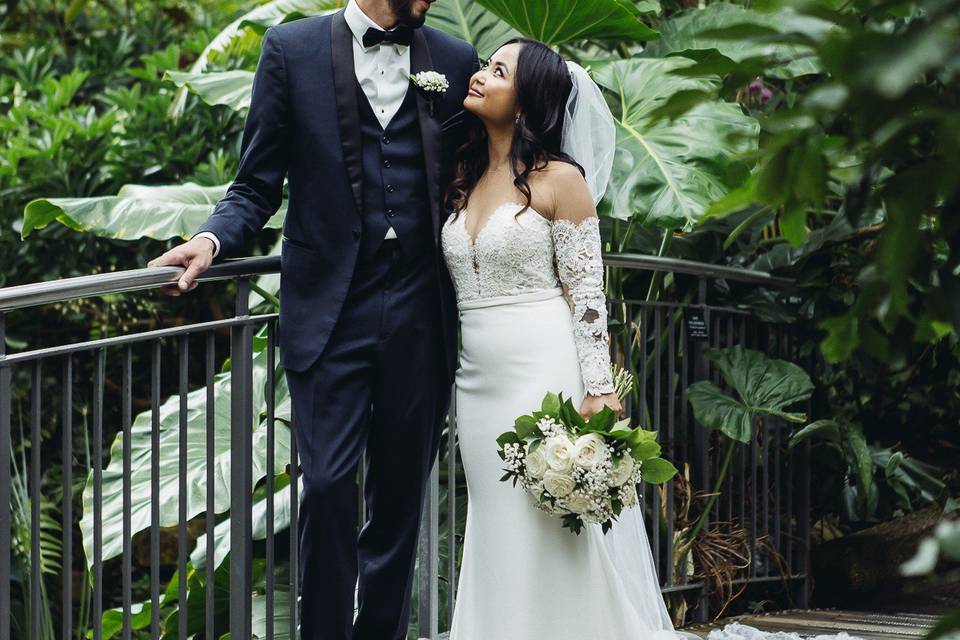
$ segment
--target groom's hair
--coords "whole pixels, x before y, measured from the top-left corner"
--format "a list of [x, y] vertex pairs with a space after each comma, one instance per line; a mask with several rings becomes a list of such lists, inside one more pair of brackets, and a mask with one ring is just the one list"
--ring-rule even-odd
[[[529, 174], [545, 167], [548, 162], [558, 160], [573, 164], [583, 173], [582, 167], [561, 150], [561, 137], [567, 104], [573, 85], [569, 69], [561, 56], [542, 42], [524, 38], [514, 38], [500, 46], [520, 43], [515, 75], [515, 84], [520, 117], [516, 121], [510, 155], [515, 185], [526, 197], [526, 205], [517, 215], [531, 205], [531, 193], [528, 181]], [[489, 162], [485, 128], [476, 120], [469, 133], [467, 141], [458, 151], [456, 172], [447, 194], [447, 206], [455, 212], [466, 207], [469, 196], [486, 169]]]

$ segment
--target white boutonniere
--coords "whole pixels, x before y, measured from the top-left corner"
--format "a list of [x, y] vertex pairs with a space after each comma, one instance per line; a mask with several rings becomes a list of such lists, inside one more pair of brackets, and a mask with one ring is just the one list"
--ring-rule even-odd
[[436, 99], [444, 94], [449, 87], [449, 83], [444, 74], [439, 73], [435, 71], [422, 71], [410, 76], [410, 81], [418, 88], [426, 94], [429, 100], [431, 117], [434, 113], [434, 106]]

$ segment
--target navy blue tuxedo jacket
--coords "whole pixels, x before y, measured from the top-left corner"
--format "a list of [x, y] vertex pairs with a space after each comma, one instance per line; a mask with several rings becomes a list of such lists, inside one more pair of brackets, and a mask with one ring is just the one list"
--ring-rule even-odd
[[[300, 372], [310, 366], [323, 350], [338, 317], [352, 277], [360, 245], [362, 206], [362, 170], [358, 98], [350, 31], [341, 13], [304, 18], [270, 27], [265, 34], [253, 84], [251, 102], [242, 137], [240, 161], [237, 177], [198, 231], [212, 231], [222, 243], [218, 258], [242, 255], [249, 241], [280, 207], [284, 176], [288, 175], [289, 200], [285, 219], [281, 265], [280, 348], [283, 367]], [[449, 377], [456, 368], [456, 304], [439, 245], [439, 231], [446, 214], [442, 205], [442, 195], [452, 177], [455, 149], [463, 139], [468, 114], [461, 108], [470, 76], [479, 67], [475, 48], [432, 27], [417, 28], [411, 48], [411, 74], [431, 69], [445, 75], [450, 85], [446, 93], [429, 95], [416, 87], [418, 112], [433, 222], [437, 271], [440, 279], [444, 335], [435, 338], [445, 344]]]

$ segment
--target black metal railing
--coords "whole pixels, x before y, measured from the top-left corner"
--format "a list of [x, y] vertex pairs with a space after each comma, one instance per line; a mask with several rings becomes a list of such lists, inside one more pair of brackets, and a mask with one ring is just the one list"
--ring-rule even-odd
[[[5, 353], [6, 316], [31, 307], [122, 292], [150, 290], [175, 281], [183, 270], [172, 266], [93, 275], [0, 289], [0, 469], [12, 470], [0, 480], [0, 638], [72, 638], [88, 629], [93, 640], [104, 637], [104, 611], [116, 608], [113, 624], [120, 637], [131, 638], [140, 626], [160, 637], [162, 610], [175, 608], [177, 637], [196, 636], [209, 640], [228, 630], [233, 638], [296, 637], [298, 584], [296, 543], [298, 478], [292, 409], [277, 406], [283, 378], [276, 359], [277, 313], [250, 314], [251, 279], [280, 270], [278, 256], [230, 261], [212, 266], [199, 280], [233, 280], [236, 286], [234, 317], [9, 353]], [[648, 256], [609, 255], [608, 266], [631, 271], [667, 272], [696, 281], [694, 301], [668, 302], [616, 298], [611, 301], [613, 355], [636, 375], [639, 391], [626, 407], [636, 423], [659, 429], [664, 455], [691, 473], [689, 488], [702, 492], [710, 489], [726, 445], [716, 434], [696, 425], [682, 392], [694, 380], [720, 379], [703, 353], [704, 347], [743, 344], [795, 362], [797, 341], [792, 328], [765, 324], [744, 310], [707, 304], [707, 281], [719, 278], [775, 288], [790, 282], [751, 271]], [[737, 584], [778, 580], [792, 581], [802, 607], [809, 591], [809, 444], [787, 450], [784, 424], [768, 418], [748, 447], [740, 447], [711, 518], [729, 529], [736, 523], [747, 529], [754, 562], [735, 577]], [[432, 473], [422, 524], [413, 613], [418, 637], [434, 639], [448, 623], [455, 607], [456, 559], [466, 495], [456, 452], [456, 406], [452, 405], [439, 460]], [[707, 582], [674, 565], [676, 480], [660, 488], [646, 486], [642, 502], [663, 593], [684, 592], [696, 600], [695, 618], [706, 620], [710, 604]], [[23, 492], [13, 452], [30, 452], [25, 484], [29, 491], [30, 516], [11, 509], [13, 492]], [[77, 530], [84, 534], [84, 581], [72, 580]], [[104, 468], [105, 421], [123, 445], [109, 449], [120, 469]], [[146, 601], [134, 603], [134, 560], [149, 578]], [[45, 452], [62, 461], [59, 486], [44, 481]], [[74, 508], [74, 486], [78, 471], [87, 474], [82, 514]], [[59, 533], [44, 524], [45, 504], [59, 507]], [[104, 483], [123, 505], [104, 514]], [[75, 439], [78, 412], [90, 441], [80, 448]], [[203, 495], [189, 482], [193, 468], [203, 468]], [[204, 563], [189, 573], [188, 560], [202, 550]], [[205, 541], [190, 549], [202, 516]], [[56, 563], [45, 567], [45, 542], [55, 550]], [[46, 587], [60, 591], [60, 607], [52, 606]], [[229, 355], [229, 383], [216, 366]], [[191, 355], [203, 362], [202, 376], [190, 370]], [[229, 332], [229, 352], [223, 354], [217, 336]], [[228, 614], [218, 594], [229, 587]], [[263, 572], [263, 587], [254, 588], [254, 571]], [[43, 442], [44, 427], [61, 438]], [[142, 420], [134, 418], [134, 403], [143, 405]], [[92, 372], [90, 380], [76, 380], [80, 370]], [[176, 448], [175, 465], [162, 454]], [[14, 417], [20, 418], [19, 438], [14, 438]], [[176, 500], [175, 523], [168, 506]], [[179, 577], [172, 589], [171, 570]], [[177, 539], [167, 558], [170, 538]], [[167, 389], [170, 407], [161, 399]]]

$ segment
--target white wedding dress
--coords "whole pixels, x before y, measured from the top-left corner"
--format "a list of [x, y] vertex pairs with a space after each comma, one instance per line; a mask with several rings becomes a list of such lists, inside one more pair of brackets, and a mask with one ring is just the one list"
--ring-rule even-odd
[[[599, 222], [593, 212], [581, 220], [548, 220], [531, 208], [517, 215], [524, 205], [510, 201], [496, 208], [472, 241], [468, 234], [463, 211], [447, 220], [442, 228], [442, 248], [456, 291], [461, 323], [462, 349], [456, 379], [457, 431], [468, 491], [465, 541], [450, 640], [681, 640], [698, 637], [674, 629], [663, 600], [640, 508], [625, 510], [611, 531], [604, 535], [599, 525], [587, 525], [579, 536], [562, 527], [559, 520], [538, 510], [525, 492], [500, 479], [504, 464], [497, 454], [496, 436], [511, 428], [516, 417], [537, 410], [547, 391], [561, 392], [578, 406], [586, 391], [595, 394], [612, 391]], [[711, 633], [710, 640], [731, 640], [794, 637], [786, 634], [765, 634], [746, 626], [733, 624]], [[564, 296], [560, 283], [567, 286], [574, 310]]]

